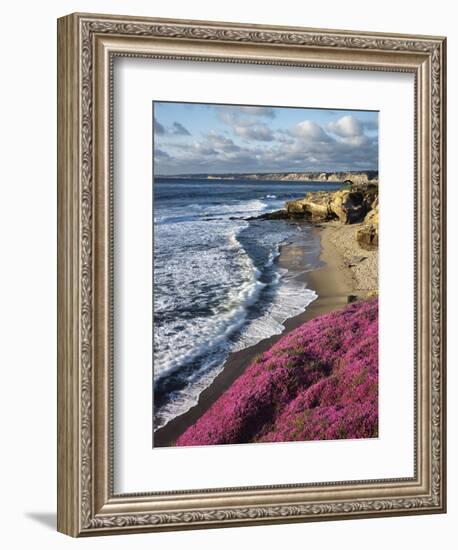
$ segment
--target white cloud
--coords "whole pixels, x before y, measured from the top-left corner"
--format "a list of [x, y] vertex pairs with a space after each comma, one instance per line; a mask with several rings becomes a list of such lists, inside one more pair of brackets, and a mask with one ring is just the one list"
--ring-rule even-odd
[[215, 148], [225, 152], [233, 152], [240, 151], [240, 147], [235, 144], [233, 140], [222, 135], [214, 131], [210, 131], [207, 137], [207, 141]]
[[334, 134], [340, 137], [345, 138], [349, 138], [363, 135], [363, 129], [360, 123], [357, 118], [351, 115], [346, 115], [337, 120], [338, 121], [330, 122], [327, 126], [328, 130]]
[[269, 118], [271, 119], [275, 117], [275, 111], [271, 108], [267, 107], [233, 106], [227, 106], [218, 108], [218, 115], [221, 121], [228, 125], [236, 135], [244, 139], [260, 141], [272, 141], [274, 138], [274, 134], [271, 128], [259, 118]]
[[251, 108], [244, 109], [240, 107], [235, 110], [226, 109], [217, 115], [228, 125], [227, 131], [212, 130], [197, 139], [181, 139], [174, 141], [173, 134], [166, 132], [171, 138], [164, 143], [164, 138], [160, 137], [161, 152], [154, 157], [161, 173], [195, 173], [300, 171], [315, 170], [325, 171], [340, 170], [378, 169], [378, 135], [365, 135], [366, 126], [354, 116], [347, 115], [325, 126], [311, 120], [305, 120], [289, 128], [273, 128], [269, 121], [260, 117], [270, 116], [259, 113], [252, 117]]
[[313, 121], [307, 120], [299, 123], [293, 127], [290, 131], [291, 135], [301, 138], [307, 141], [324, 142], [328, 142], [330, 139], [329, 135], [326, 133], [320, 125]]
[[236, 126], [234, 128], [234, 132], [241, 138], [249, 140], [264, 141], [266, 142], [274, 140], [274, 135], [271, 129], [264, 124], [260, 124], [251, 126], [250, 125]]
[[190, 154], [195, 157], [202, 156], [211, 156], [218, 155], [218, 151], [214, 148], [209, 145], [209, 144], [201, 142], [197, 142], [192, 145], [192, 147], [187, 151], [192, 153]]

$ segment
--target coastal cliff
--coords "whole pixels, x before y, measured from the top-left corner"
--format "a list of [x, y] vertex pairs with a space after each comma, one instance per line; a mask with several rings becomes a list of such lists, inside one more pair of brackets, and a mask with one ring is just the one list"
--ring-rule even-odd
[[353, 185], [360, 185], [370, 183], [378, 183], [378, 171], [341, 171], [339, 172], [295, 172], [245, 175], [247, 179], [272, 180], [291, 182], [293, 181], [302, 182], [343, 183]]
[[339, 183], [353, 185], [361, 185], [369, 183], [378, 184], [378, 170], [368, 170], [364, 171], [344, 171], [322, 172], [317, 171], [299, 172], [283, 172], [261, 173], [228, 173], [212, 174], [204, 173], [198, 174], [160, 175], [156, 177], [163, 179], [182, 179], [193, 180], [197, 179], [220, 180], [254, 180], [284, 182], [297, 182], [301, 183], [305, 182], [324, 183]]
[[292, 217], [299, 218], [303, 218], [309, 221], [322, 222], [336, 219], [344, 223], [359, 223], [363, 221], [368, 212], [377, 207], [378, 203], [378, 185], [366, 184], [351, 187], [332, 192], [327, 192], [321, 191], [308, 193], [304, 198], [286, 202], [285, 207], [286, 212]]
[[378, 185], [371, 184], [355, 185], [331, 192], [323, 191], [309, 192], [302, 198], [286, 202], [284, 209], [264, 214], [257, 219], [280, 219], [303, 220], [313, 223], [338, 222], [344, 225], [356, 225], [355, 237], [358, 244], [363, 250], [377, 250], [378, 244], [379, 211], [378, 190]]
[[[313, 223], [320, 234], [322, 267], [307, 274], [307, 279], [319, 297], [303, 314], [308, 316], [299, 323], [286, 328], [285, 333], [265, 346], [259, 345], [257, 350], [243, 350], [248, 359], [235, 358], [195, 410], [158, 435], [159, 447], [161, 440], [180, 446], [285, 441], [297, 441], [377, 437], [378, 431], [378, 243], [378, 186], [373, 184], [345, 186], [334, 192], [317, 191], [308, 193], [304, 198], [286, 202], [284, 209], [249, 219], [283, 219]], [[290, 242], [280, 251], [280, 260], [287, 257], [287, 251], [295, 247]], [[230, 382], [223, 386], [226, 375]]]

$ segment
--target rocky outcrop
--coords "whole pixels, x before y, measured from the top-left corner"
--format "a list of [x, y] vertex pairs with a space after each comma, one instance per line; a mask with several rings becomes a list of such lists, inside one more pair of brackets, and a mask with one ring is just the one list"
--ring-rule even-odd
[[291, 217], [302, 218], [317, 222], [326, 221], [330, 216], [330, 210], [329, 208], [330, 198], [332, 194], [324, 192], [316, 192], [312, 193], [309, 193], [302, 199], [286, 202], [286, 210]]
[[369, 186], [353, 188], [348, 190], [339, 191], [333, 194], [330, 206], [331, 212], [336, 215], [341, 222], [350, 224], [355, 223], [359, 223], [365, 216], [371, 208], [371, 205], [374, 201], [378, 192], [377, 186]]
[[261, 215], [253, 216], [246, 218], [240, 218], [230, 217], [229, 219], [234, 219], [257, 220], [286, 220], [295, 219], [294, 215], [288, 213], [286, 209], [282, 209], [284, 210], [279, 210], [262, 214]]
[[309, 193], [302, 199], [287, 202], [285, 206], [288, 214], [292, 217], [302, 217], [310, 221], [321, 222], [337, 219], [346, 224], [361, 223], [372, 207], [378, 196], [378, 186], [373, 184], [366, 184], [342, 189], [335, 192], [313, 192]]
[[374, 250], [378, 248], [379, 220], [379, 215], [378, 198], [375, 205], [375, 207], [366, 215], [363, 226], [357, 230], [356, 237], [357, 241], [361, 248], [368, 250]]
[[286, 202], [285, 209], [267, 213], [248, 219], [291, 220], [304, 220], [315, 223], [321, 223], [333, 220], [346, 224], [360, 224], [356, 231], [356, 239], [360, 247], [365, 250], [376, 250], [378, 246], [378, 218], [379, 214], [378, 203], [378, 185], [369, 184], [346, 187], [334, 192], [321, 191], [308, 193], [304, 198]]

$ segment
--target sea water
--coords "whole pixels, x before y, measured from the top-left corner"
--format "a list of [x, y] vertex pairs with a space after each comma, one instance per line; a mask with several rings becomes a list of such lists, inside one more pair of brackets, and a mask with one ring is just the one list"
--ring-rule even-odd
[[283, 208], [285, 201], [302, 197], [309, 191], [338, 189], [340, 185], [317, 183], [293, 183], [273, 181], [188, 179], [180, 178], [154, 178], [153, 275], [153, 350], [154, 430], [159, 428], [197, 403], [200, 393], [211, 384], [231, 352], [241, 350], [284, 330], [283, 321], [302, 312], [317, 296], [313, 290], [307, 288], [298, 271], [290, 272], [279, 267], [276, 262], [281, 246], [289, 242], [299, 242], [304, 249], [304, 272], [315, 269], [319, 262], [320, 245], [318, 237], [310, 225], [280, 220], [246, 220], [251, 217]]

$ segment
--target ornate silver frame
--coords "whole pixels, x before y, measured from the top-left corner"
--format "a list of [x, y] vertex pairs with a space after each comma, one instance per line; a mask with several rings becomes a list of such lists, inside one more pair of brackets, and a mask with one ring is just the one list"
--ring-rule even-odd
[[[308, 521], [445, 512], [445, 465], [445, 37], [410, 36], [256, 25], [85, 14], [72, 14], [58, 20], [58, 468], [58, 531], [75, 536]], [[112, 146], [111, 125], [112, 103], [112, 61], [116, 56], [283, 65], [382, 71], [406, 71], [414, 74], [416, 83], [416, 221], [416, 328], [416, 393], [415, 474], [413, 478], [295, 485], [119, 495], [113, 493], [112, 422], [112, 284], [113, 266], [112, 237]]]

